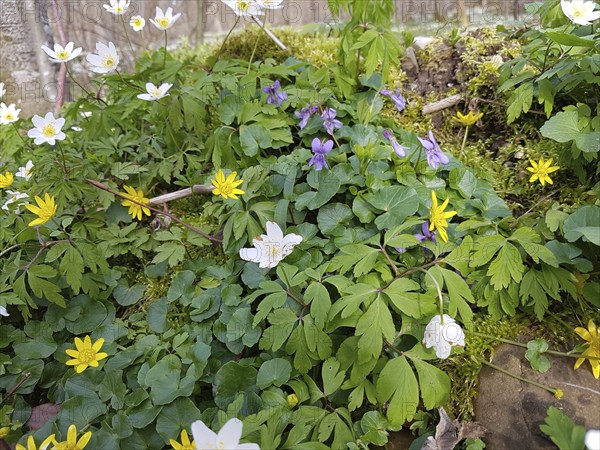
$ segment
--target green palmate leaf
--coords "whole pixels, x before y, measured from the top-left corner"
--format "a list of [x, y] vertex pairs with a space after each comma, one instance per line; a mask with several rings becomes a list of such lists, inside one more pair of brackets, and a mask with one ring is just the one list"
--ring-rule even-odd
[[155, 263], [159, 263], [163, 261], [168, 261], [168, 264], [172, 267], [176, 265], [180, 262], [185, 258], [185, 246], [177, 242], [165, 242], [156, 249], [157, 253], [151, 262]]
[[531, 268], [530, 268], [523, 277], [519, 292], [521, 298], [521, 302], [525, 305], [533, 304], [534, 312], [540, 321], [548, 308], [548, 304], [549, 304], [545, 279], [543, 273]]
[[379, 229], [390, 228], [401, 223], [409, 216], [416, 212], [419, 204], [419, 198], [416, 192], [413, 188], [402, 186], [386, 186], [375, 193], [369, 194], [365, 197], [370, 204], [376, 208], [384, 212], [374, 221]]
[[540, 425], [540, 430], [549, 437], [560, 450], [583, 450], [585, 447], [584, 443], [586, 431], [584, 427], [575, 424], [571, 419], [558, 409], [553, 406], [549, 406], [544, 424]]
[[181, 371], [182, 367], [181, 360], [175, 355], [167, 355], [148, 370], [143, 383], [150, 388], [150, 397], [155, 405], [164, 405], [170, 403], [176, 398], [181, 396], [186, 397], [190, 396], [193, 390], [195, 379], [191, 379], [187, 377], [181, 379]]
[[323, 389], [326, 396], [329, 396], [335, 392], [341, 386], [344, 381], [345, 377], [345, 371], [340, 369], [340, 365], [339, 361], [334, 358], [328, 358], [324, 363], [322, 367]]
[[269, 131], [264, 126], [257, 124], [253, 124], [251, 125], [242, 125], [240, 128], [240, 142], [243, 152], [248, 156], [256, 156], [260, 148], [261, 149], [265, 149], [271, 147], [272, 141]]
[[543, 339], [535, 339], [527, 343], [527, 350], [525, 354], [526, 359], [530, 362], [532, 368], [542, 373], [547, 372], [551, 366], [550, 361], [542, 354], [548, 350], [548, 343]]
[[246, 397], [257, 392], [259, 388], [256, 386], [257, 374], [257, 370], [252, 367], [243, 365], [237, 362], [231, 361], [221, 366], [215, 376], [214, 381], [215, 387], [214, 400], [217, 406], [224, 409], [236, 398], [238, 394], [242, 394]]
[[342, 290], [343, 295], [341, 301], [338, 301], [333, 304], [329, 314], [331, 318], [341, 312], [341, 317], [344, 318], [348, 317], [357, 311], [360, 306], [363, 302], [369, 302], [377, 296], [377, 289], [370, 285], [365, 283], [359, 283], [359, 284], [348, 286]]
[[190, 423], [190, 418], [199, 418], [201, 413], [191, 400], [187, 398], [178, 398], [172, 403], [162, 409], [156, 420], [156, 431], [161, 435], [164, 440], [172, 439], [179, 436], [181, 429], [189, 429]]
[[325, 236], [330, 235], [335, 236], [342, 235], [347, 228], [350, 220], [352, 219], [353, 215], [352, 211], [349, 206], [341, 203], [330, 203], [319, 209], [317, 220], [319, 229]]
[[363, 363], [373, 358], [376, 359], [380, 356], [384, 339], [388, 342], [393, 341], [395, 334], [395, 328], [392, 316], [386, 304], [379, 294], [359, 320], [356, 327], [356, 335], [361, 337], [358, 343], [358, 359], [359, 363]]
[[460, 272], [462, 276], [467, 276], [469, 272], [469, 264], [474, 247], [473, 238], [467, 234], [462, 240], [461, 244], [444, 257], [444, 262], [450, 265]]
[[490, 236], [486, 236], [480, 239], [475, 242], [474, 251], [470, 260], [470, 267], [479, 267], [489, 262], [494, 256], [499, 249], [503, 246], [507, 239], [499, 235], [492, 235]]
[[509, 124], [521, 116], [522, 113], [527, 113], [531, 106], [533, 99], [533, 84], [527, 83], [516, 88], [509, 98], [509, 106], [507, 111], [508, 115], [507, 120]]
[[363, 415], [360, 424], [363, 434], [360, 439], [364, 442], [370, 443], [381, 446], [387, 444], [388, 440], [388, 434], [387, 430], [389, 427], [389, 423], [383, 414], [378, 411], [370, 411]]
[[129, 306], [134, 304], [142, 298], [145, 290], [145, 286], [139, 283], [129, 287], [125, 285], [121, 284], [114, 289], [113, 294], [115, 299], [120, 305], [125, 306]]
[[446, 404], [450, 394], [450, 378], [445, 372], [430, 364], [420, 359], [410, 357], [416, 369], [418, 376], [420, 390], [423, 403], [426, 409], [430, 410]]
[[292, 367], [290, 363], [287, 359], [280, 358], [276, 358], [271, 360], [266, 361], [261, 365], [257, 375], [257, 379], [256, 383], [260, 389], [265, 389], [272, 385], [279, 387], [288, 382], [290, 378]]
[[583, 152], [596, 153], [600, 150], [598, 143], [600, 140], [600, 132], [587, 132], [581, 129], [579, 123], [580, 119], [578, 110], [570, 110], [560, 112], [548, 120], [540, 129], [541, 134], [545, 137], [560, 142], [568, 142], [574, 140], [578, 148]]
[[400, 427], [408, 420], [412, 420], [419, 402], [419, 386], [416, 377], [405, 356], [399, 356], [388, 361], [382, 371], [377, 381], [376, 386], [377, 399], [382, 403], [390, 401], [389, 403], [386, 415], [391, 424], [395, 427]]
[[449, 305], [448, 313], [454, 318], [458, 312], [464, 324], [472, 322], [473, 313], [469, 304], [475, 302], [474, 298], [468, 285], [464, 279], [461, 276], [454, 272], [439, 266], [435, 266], [430, 269], [431, 274], [439, 273], [443, 277], [445, 286], [448, 292], [449, 298]]
[[506, 241], [495, 258], [491, 263], [487, 272], [487, 275], [491, 276], [491, 284], [497, 289], [505, 288], [510, 284], [511, 279], [518, 284], [521, 280], [525, 267], [523, 263], [519, 252], [516, 247]]
[[259, 344], [261, 349], [270, 349], [275, 351], [282, 347], [289, 337], [298, 321], [298, 318], [294, 312], [286, 308], [278, 309], [268, 315], [268, 320], [272, 325], [264, 331]]
[[384, 295], [388, 298], [392, 305], [399, 311], [407, 315], [415, 318], [419, 318], [428, 313], [432, 302], [430, 298], [417, 292], [421, 286], [416, 282], [407, 278], [399, 278], [392, 283], [383, 291]]
[[331, 301], [329, 293], [326, 287], [322, 284], [318, 282], [312, 282], [305, 291], [304, 298], [305, 302], [311, 304], [310, 312], [315, 324], [318, 328], [323, 329], [327, 321], [328, 314], [331, 307]]
[[600, 247], [600, 217], [600, 207], [594, 205], [592, 206], [585, 206], [578, 208], [575, 212], [564, 220], [563, 227], [565, 238], [571, 242], [573, 242], [581, 238], [585, 241], [590, 242]]
[[554, 99], [556, 92], [554, 85], [551, 81], [546, 79], [538, 80], [538, 102], [544, 105], [544, 112], [546, 113], [546, 117], [549, 118], [552, 112], [554, 103]]

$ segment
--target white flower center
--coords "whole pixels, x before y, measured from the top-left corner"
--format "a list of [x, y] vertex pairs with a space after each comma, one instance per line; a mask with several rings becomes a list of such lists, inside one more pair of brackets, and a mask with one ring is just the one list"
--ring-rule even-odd
[[162, 96], [162, 91], [158, 88], [152, 88], [149, 93], [154, 97], [158, 97], [157, 98]]
[[47, 124], [43, 126], [41, 130], [43, 134], [47, 137], [51, 137], [56, 135], [56, 129], [54, 125], [52, 124]]

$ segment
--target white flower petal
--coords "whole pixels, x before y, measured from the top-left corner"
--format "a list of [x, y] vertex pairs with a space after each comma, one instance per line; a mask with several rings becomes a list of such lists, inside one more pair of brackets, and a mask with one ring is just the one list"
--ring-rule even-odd
[[217, 434], [208, 428], [202, 421], [198, 420], [191, 424], [191, 429], [194, 441], [198, 449], [217, 449]]
[[238, 418], [233, 418], [228, 421], [223, 426], [219, 432], [217, 438], [217, 443], [222, 446], [219, 448], [230, 449], [235, 449], [239, 445], [239, 441], [242, 435], [243, 423]]

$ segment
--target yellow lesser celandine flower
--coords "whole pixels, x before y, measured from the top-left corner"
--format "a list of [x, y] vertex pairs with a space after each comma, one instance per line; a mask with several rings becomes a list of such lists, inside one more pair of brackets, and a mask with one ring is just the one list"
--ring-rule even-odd
[[180, 443], [173, 439], [170, 439], [169, 442], [174, 450], [196, 450], [195, 440], [190, 442], [189, 436], [185, 428], [181, 433], [181, 443]]
[[532, 167], [525, 168], [533, 174], [528, 182], [534, 183], [537, 179], [544, 187], [546, 183], [553, 184], [552, 180], [549, 176], [550, 173], [557, 171], [561, 167], [557, 166], [551, 166], [553, 159], [551, 158], [545, 162], [543, 158], [540, 158], [539, 162], [536, 163], [534, 160], [530, 160]]
[[238, 199], [237, 195], [246, 194], [243, 190], [236, 188], [243, 183], [243, 180], [235, 180], [238, 172], [233, 172], [226, 178], [223, 170], [219, 170], [216, 174], [214, 179], [211, 180], [211, 182], [215, 188], [212, 192], [215, 195], [219, 195], [226, 199], [229, 198]]
[[57, 205], [55, 203], [55, 198], [46, 193], [43, 200], [39, 196], [35, 196], [34, 198], [38, 206], [27, 204], [24, 205], [29, 211], [38, 216], [38, 218], [32, 221], [27, 225], [32, 226], [36, 226], [44, 224], [53, 218], [56, 213], [57, 209]]
[[577, 327], [574, 331], [589, 344], [586, 350], [582, 352], [582, 358], [578, 358], [574, 365], [574, 369], [577, 369], [585, 360], [587, 358], [592, 368], [593, 375], [596, 379], [600, 378], [600, 331], [591, 319], [588, 323], [588, 329], [581, 327]]
[[448, 237], [447, 233], [445, 229], [448, 225], [447, 219], [457, 214], [457, 211], [449, 211], [445, 212], [444, 210], [448, 204], [449, 200], [450, 199], [446, 199], [442, 204], [438, 206], [438, 201], [436, 195], [434, 191], [432, 191], [432, 205], [430, 211], [430, 224], [429, 231], [437, 230], [441, 238], [444, 242], [448, 242]]
[[103, 338], [98, 339], [93, 345], [89, 335], [86, 335], [83, 341], [77, 336], [74, 341], [77, 350], [67, 349], [66, 353], [74, 359], [68, 360], [66, 363], [67, 365], [74, 366], [77, 373], [81, 373], [88, 367], [98, 367], [98, 362], [108, 356], [105, 352], [99, 352], [104, 342]]
[[554, 393], [554, 397], [558, 399], [560, 399], [562, 398], [564, 394], [562, 390], [560, 389], [556, 389]]
[[0, 439], [2, 439], [6, 437], [10, 432], [10, 428], [8, 427], [0, 427]]
[[136, 189], [132, 187], [125, 185], [124, 188], [127, 193], [123, 195], [134, 201], [125, 200], [120, 203], [124, 206], [129, 207], [128, 214], [130, 214], [134, 219], [141, 220], [144, 214], [150, 217], [151, 213], [149, 209], [138, 204], [134, 202], [136, 202], [145, 204], [149, 202], [149, 199], [144, 197], [144, 194], [142, 190], [136, 191]]
[[468, 114], [464, 115], [460, 112], [451, 118], [460, 124], [464, 126], [470, 126], [474, 124], [482, 117], [483, 117], [483, 113], [476, 114], [472, 111], [469, 111]]
[[14, 181], [14, 177], [13, 173], [7, 171], [3, 174], [0, 173], [0, 189], [4, 189], [10, 187]]
[[16, 446], [16, 450], [45, 450], [55, 441], [55, 436], [56, 435], [52, 434], [43, 441], [40, 445], [39, 449], [36, 446], [33, 436], [29, 435], [27, 442], [27, 447], [22, 446], [24, 445], [18, 444]]
[[77, 441], [77, 431], [75, 425], [70, 425], [68, 429], [66, 441], [58, 442], [55, 440], [53, 445], [52, 450], [83, 450], [90, 440], [92, 435], [91, 431], [84, 434]]
[[298, 405], [299, 401], [299, 400], [296, 394], [294, 393], [290, 394], [289, 394], [286, 399], [288, 404], [291, 407], [289, 408], [293, 408]]

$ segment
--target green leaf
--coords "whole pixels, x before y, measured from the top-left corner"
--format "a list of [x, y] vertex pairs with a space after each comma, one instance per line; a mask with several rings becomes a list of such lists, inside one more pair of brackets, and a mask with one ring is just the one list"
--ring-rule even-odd
[[377, 399], [382, 403], [389, 402], [387, 413], [387, 418], [394, 427], [401, 427], [405, 422], [413, 419], [419, 403], [419, 386], [415, 375], [408, 362], [404, 356], [399, 356], [388, 361], [381, 372], [376, 384], [376, 389]]
[[324, 285], [318, 282], [312, 282], [305, 291], [304, 296], [304, 301], [310, 304], [310, 313], [314, 320], [315, 325], [319, 328], [323, 330], [327, 321], [328, 314], [331, 307], [331, 301], [329, 293]]
[[84, 270], [84, 265], [82, 256], [76, 248], [69, 246], [61, 261], [59, 268], [62, 274], [65, 275], [67, 282], [75, 294], [79, 293], [81, 286], [81, 282]]
[[428, 313], [428, 308], [424, 307], [432, 304], [431, 298], [414, 291], [420, 290], [420, 285], [416, 282], [407, 278], [398, 278], [387, 287], [383, 292], [397, 310], [413, 318], [419, 318]]
[[448, 313], [455, 318], [457, 311], [460, 315], [464, 324], [472, 322], [473, 313], [468, 303], [474, 303], [475, 300], [467, 283], [460, 275], [450, 270], [437, 266], [430, 269], [433, 274], [437, 271], [443, 276], [445, 286], [448, 292], [449, 298], [449, 302]]
[[163, 405], [171, 403], [174, 399], [181, 396], [186, 397], [190, 396], [194, 387], [194, 382], [186, 379], [181, 379], [181, 373], [182, 365], [181, 360], [175, 355], [171, 354], [165, 356], [147, 371], [144, 380], [144, 384], [150, 388], [150, 397], [154, 405]]
[[265, 389], [272, 385], [279, 387], [288, 382], [290, 378], [292, 367], [290, 363], [287, 359], [280, 358], [276, 358], [264, 362], [259, 369], [256, 383], [260, 389]]
[[533, 99], [533, 85], [530, 83], [525, 83], [515, 89], [511, 95], [508, 102], [509, 106], [507, 110], [508, 117], [507, 120], [509, 124], [521, 116], [522, 113], [527, 113], [531, 106]]
[[550, 369], [551, 365], [549, 360], [542, 354], [548, 350], [548, 343], [543, 339], [539, 339], [532, 340], [527, 343], [527, 350], [525, 354], [526, 359], [530, 362], [532, 368], [542, 373], [546, 372]]
[[256, 386], [257, 372], [255, 368], [249, 366], [245, 366], [235, 361], [230, 361], [222, 366], [215, 375], [214, 382], [214, 398], [215, 402], [219, 408], [226, 409], [229, 404], [233, 401], [238, 394], [242, 394], [246, 397], [250, 394], [258, 391], [258, 387]]
[[250, 156], [257, 156], [259, 149], [265, 149], [271, 147], [272, 143], [271, 137], [268, 131], [264, 126], [257, 124], [253, 124], [251, 125], [241, 125], [239, 130], [240, 136], [240, 143], [245, 155]]
[[166, 242], [157, 247], [157, 253], [151, 262], [155, 263], [159, 263], [166, 260], [171, 267], [176, 265], [180, 262], [184, 260], [185, 256], [185, 248], [181, 243], [170, 241], [172, 242]]
[[509, 283], [513, 280], [518, 284], [521, 280], [525, 267], [523, 263], [519, 252], [517, 248], [509, 242], [505, 242], [497, 256], [492, 262], [488, 268], [487, 275], [491, 277], [491, 283], [497, 290], [508, 287]]
[[348, 205], [340, 203], [330, 203], [319, 209], [317, 219], [318, 227], [322, 234], [336, 236], [342, 235], [346, 230], [349, 223], [353, 216], [352, 211]]
[[393, 227], [403, 222], [409, 216], [413, 214], [418, 210], [419, 200], [417, 193], [413, 188], [402, 186], [386, 186], [375, 193], [364, 196], [370, 204], [380, 210], [385, 211], [374, 222], [380, 230]]
[[520, 285], [519, 295], [521, 299], [522, 304], [527, 305], [533, 302], [534, 311], [538, 319], [541, 320], [548, 308], [548, 301], [546, 283], [542, 273], [532, 268], [530, 268], [525, 274]]
[[363, 363], [373, 358], [378, 359], [381, 353], [384, 338], [389, 342], [394, 341], [395, 331], [394, 321], [387, 306], [379, 294], [358, 321], [355, 334], [360, 337], [358, 344], [358, 359], [359, 363]]
[[142, 298], [145, 291], [145, 285], [138, 283], [134, 285], [129, 287], [120, 283], [113, 292], [113, 296], [118, 303], [123, 306], [129, 306], [134, 304]]
[[340, 364], [338, 360], [332, 357], [327, 359], [323, 364], [322, 369], [323, 389], [326, 396], [333, 394], [341, 386], [344, 381], [345, 377], [345, 371], [340, 369]]
[[430, 364], [417, 358], [411, 358], [417, 372], [418, 376], [421, 395], [425, 409], [430, 410], [445, 405], [449, 398], [451, 385], [450, 378], [445, 372]]
[[570, 33], [558, 32], [546, 31], [545, 33], [548, 38], [557, 43], [561, 45], [572, 47], [583, 47], [594, 48], [596, 41], [589, 39], [585, 39]]
[[351, 50], [356, 50], [360, 49], [364, 47], [379, 37], [379, 33], [377, 29], [373, 28], [363, 33], [350, 49]]
[[162, 409], [156, 420], [156, 430], [162, 437], [166, 441], [174, 438], [177, 440], [182, 429], [189, 429], [190, 423], [190, 419], [195, 420], [201, 417], [201, 412], [189, 398], [178, 398], [172, 403]]
[[474, 173], [470, 171], [463, 167], [458, 168], [454, 169], [450, 172], [449, 181], [450, 187], [458, 191], [463, 197], [467, 199], [471, 198], [474, 193], [477, 186], [477, 178]]
[[540, 430], [549, 437], [560, 450], [582, 450], [586, 447], [584, 443], [586, 430], [583, 426], [576, 425], [570, 418], [554, 406], [550, 406], [544, 423], [540, 425]]
[[474, 248], [474, 252], [471, 258], [470, 267], [479, 267], [489, 262], [499, 249], [503, 246], [507, 239], [499, 235], [492, 235], [490, 236], [486, 236], [476, 241]]
[[593, 205], [589, 205], [578, 208], [575, 212], [565, 219], [563, 226], [564, 236], [570, 243], [582, 238], [583, 241], [590, 242], [597, 246], [600, 246], [600, 227], [597, 225], [600, 224], [600, 207]]

